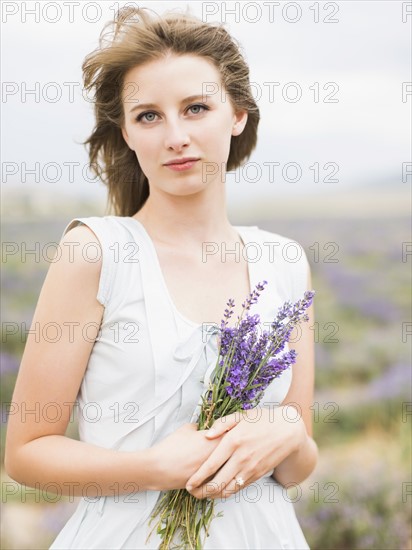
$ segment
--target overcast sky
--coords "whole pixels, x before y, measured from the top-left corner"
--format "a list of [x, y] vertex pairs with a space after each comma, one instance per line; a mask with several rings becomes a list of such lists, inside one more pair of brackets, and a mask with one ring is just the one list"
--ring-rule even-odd
[[[228, 183], [233, 200], [246, 201], [257, 194], [272, 196], [287, 193], [333, 193], [348, 189], [402, 186], [402, 163], [410, 162], [411, 137], [410, 118], [412, 101], [411, 70], [411, 38], [412, 6], [407, 2], [370, 0], [349, 2], [139, 2], [138, 6], [147, 6], [161, 14], [169, 8], [185, 9], [188, 5], [192, 13], [208, 21], [221, 21], [241, 44], [250, 69], [253, 88], [261, 113], [258, 146], [245, 169], [240, 170], [240, 183]], [[125, 2], [2, 2], [2, 187], [34, 190], [47, 187], [64, 193], [104, 195], [102, 185], [88, 180], [86, 152], [80, 142], [86, 138], [93, 125], [92, 107], [81, 96], [81, 65], [85, 55], [96, 47], [99, 34], [105, 22], [112, 18], [115, 8]], [[280, 163], [273, 170], [274, 181], [270, 181], [269, 167], [263, 162]], [[317, 169], [319, 183], [314, 182]], [[36, 174], [24, 172], [35, 169]]]

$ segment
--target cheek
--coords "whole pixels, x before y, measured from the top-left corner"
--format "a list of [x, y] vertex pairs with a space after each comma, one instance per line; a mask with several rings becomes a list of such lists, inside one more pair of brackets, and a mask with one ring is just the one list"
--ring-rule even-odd
[[151, 170], [153, 170], [153, 167], [156, 163], [156, 158], [158, 158], [158, 150], [152, 142], [145, 136], [139, 136], [136, 140], [135, 154], [143, 171], [146, 173]]
[[216, 119], [208, 125], [207, 130], [208, 134], [214, 134], [214, 139], [223, 142], [230, 140], [231, 134], [233, 127], [233, 123], [231, 119], [224, 117], [219, 118], [221, 119]]
[[218, 147], [230, 142], [231, 138], [232, 126], [227, 123], [227, 121], [220, 121], [220, 123], [212, 126], [207, 130], [207, 135], [208, 135], [212, 145]]
[[147, 141], [145, 138], [136, 126], [132, 125], [128, 128], [126, 127], [127, 133], [128, 131], [129, 141], [136, 153], [136, 154], [140, 154], [140, 152], [146, 148]]

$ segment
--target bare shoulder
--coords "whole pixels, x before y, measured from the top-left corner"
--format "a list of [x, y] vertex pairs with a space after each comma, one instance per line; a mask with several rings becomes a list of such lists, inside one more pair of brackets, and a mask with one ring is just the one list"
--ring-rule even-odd
[[[61, 289], [66, 288], [81, 294], [87, 293], [96, 295], [97, 293], [102, 266], [102, 252], [100, 243], [97, 237], [90, 228], [84, 225], [78, 225], [69, 230], [60, 240], [58, 252], [50, 264], [46, 278], [42, 290], [42, 294], [46, 291], [51, 290], [53, 286], [57, 286]], [[94, 249], [90, 252], [91, 247]]]
[[[83, 264], [90, 271], [100, 272], [102, 264], [102, 251], [100, 241], [90, 227], [82, 224], [73, 227], [64, 234], [60, 242], [60, 248], [62, 261], [67, 263], [74, 264], [80, 269]], [[95, 249], [94, 254], [89, 255], [87, 251], [90, 246]]]
[[[85, 320], [88, 316], [94, 320], [102, 317], [103, 307], [96, 299], [102, 267], [102, 252], [100, 243], [97, 237], [90, 228], [84, 225], [78, 225], [67, 231], [60, 241], [59, 254], [50, 265], [39, 299], [38, 308], [40, 307], [44, 315], [56, 309], [50, 303], [53, 299], [68, 316], [72, 313], [76, 317], [81, 317]], [[47, 308], [41, 308], [43, 301]], [[91, 245], [94, 250], [90, 253]]]

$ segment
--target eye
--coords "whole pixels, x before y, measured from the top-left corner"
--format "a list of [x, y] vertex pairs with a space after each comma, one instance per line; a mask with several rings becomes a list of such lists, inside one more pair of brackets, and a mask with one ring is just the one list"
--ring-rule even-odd
[[191, 110], [195, 109], [201, 109], [194, 112], [192, 111], [193, 114], [198, 114], [204, 110], [209, 110], [209, 107], [203, 104], [193, 104], [187, 109]]
[[[151, 111], [147, 111], [140, 114], [136, 117], [136, 122], [149, 123], [155, 122], [156, 118], [154, 117], [159, 116], [155, 112]], [[208, 106], [198, 103], [200, 104], [194, 104], [188, 107], [187, 110], [191, 111], [191, 114], [195, 115], [199, 114], [205, 110], [211, 110]]]
[[143, 118], [146, 117], [153, 117], [157, 116], [156, 113], [148, 111], [140, 114], [136, 117], [136, 121], [139, 122], [143, 120], [144, 121], [148, 122], [152, 122], [156, 119], [152, 118]]

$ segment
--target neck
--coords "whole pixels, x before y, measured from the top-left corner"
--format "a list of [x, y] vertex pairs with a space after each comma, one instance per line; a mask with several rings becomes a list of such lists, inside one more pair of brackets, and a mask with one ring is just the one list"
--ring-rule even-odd
[[233, 229], [227, 217], [225, 190], [223, 186], [219, 189], [211, 188], [195, 194], [183, 196], [170, 195], [154, 189], [141, 209], [133, 216], [142, 223], [152, 238], [166, 244], [174, 244], [178, 242], [183, 246], [197, 245], [204, 241], [212, 242], [237, 240], [237, 234]]

